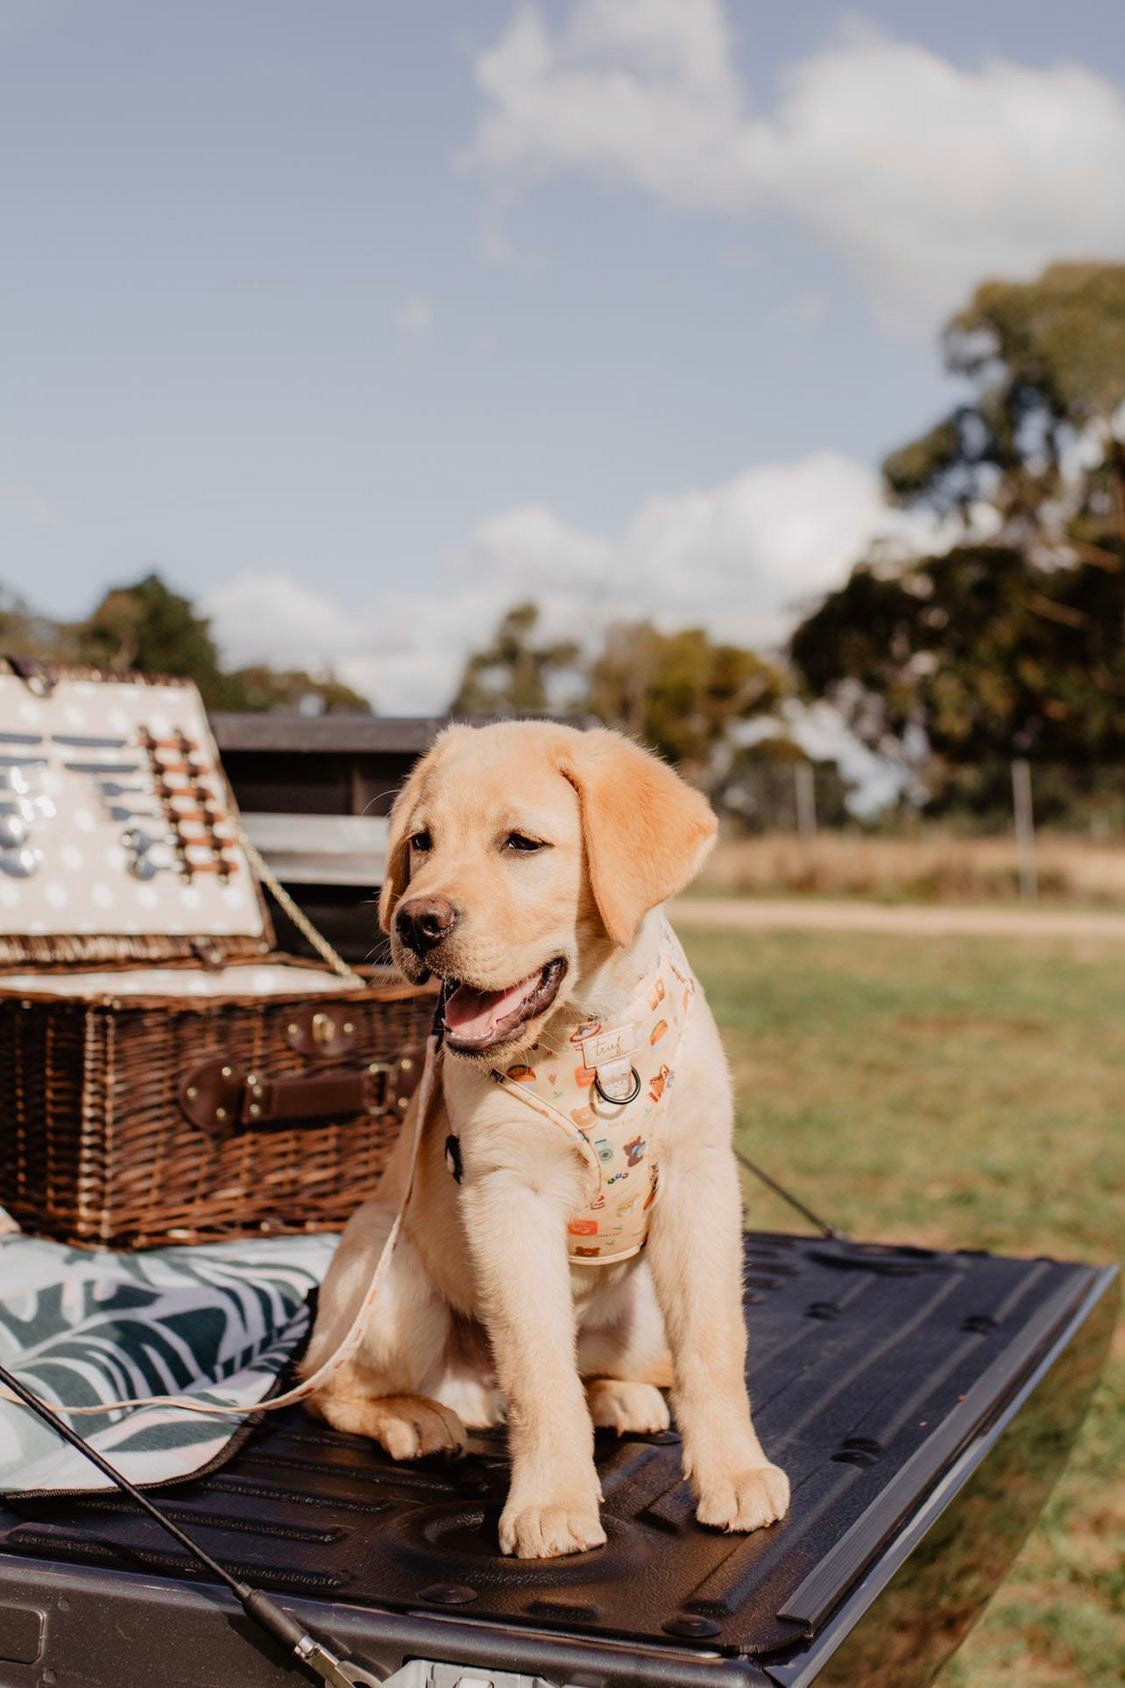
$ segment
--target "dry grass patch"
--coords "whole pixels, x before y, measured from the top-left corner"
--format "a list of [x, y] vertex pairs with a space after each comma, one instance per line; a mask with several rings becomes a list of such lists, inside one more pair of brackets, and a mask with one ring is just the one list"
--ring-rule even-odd
[[[1005, 901], [1019, 896], [1019, 863], [1014, 838], [971, 839], [934, 831], [914, 839], [872, 837], [859, 833], [823, 832], [807, 844], [791, 833], [721, 841], [708, 863], [699, 887], [724, 894], [800, 894], [860, 896], [892, 901]], [[1068, 836], [1042, 834], [1036, 850], [1040, 895], [1046, 900], [1110, 906], [1125, 906], [1125, 844], [1103, 844]]]

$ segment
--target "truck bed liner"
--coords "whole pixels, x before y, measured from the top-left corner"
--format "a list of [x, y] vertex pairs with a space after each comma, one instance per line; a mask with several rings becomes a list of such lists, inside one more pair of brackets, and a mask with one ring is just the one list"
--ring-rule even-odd
[[[608, 1543], [595, 1553], [542, 1563], [502, 1559], [495, 1544], [508, 1472], [502, 1433], [475, 1435], [463, 1460], [397, 1466], [366, 1440], [334, 1433], [294, 1408], [261, 1422], [224, 1469], [163, 1492], [167, 1509], [235, 1572], [288, 1598], [307, 1620], [372, 1662], [417, 1654], [449, 1659], [453, 1635], [475, 1636], [494, 1665], [532, 1670], [584, 1657], [582, 1681], [809, 1681], [828, 1657], [824, 1641], [865, 1586], [870, 1600], [898, 1566], [894, 1545], [951, 1502], [1004, 1429], [1005, 1411], [1066, 1374], [1042, 1420], [1033, 1506], [1010, 1544], [1009, 1561], [1069, 1446], [1098, 1372], [1112, 1273], [1082, 1265], [754, 1233], [746, 1238], [746, 1300], [751, 1334], [749, 1379], [758, 1430], [769, 1454], [791, 1474], [794, 1504], [786, 1522], [750, 1536], [728, 1536], [696, 1526], [675, 1433], [597, 1441]], [[128, 1669], [95, 1664], [88, 1642], [77, 1674], [72, 1621], [85, 1591], [116, 1608], [123, 1628], [163, 1590], [165, 1640], [198, 1633], [203, 1611], [216, 1622], [225, 1608], [212, 1584], [208, 1605], [182, 1597], [206, 1577], [122, 1497], [0, 1501], [0, 1660], [5, 1659], [5, 1612], [16, 1612], [21, 1588], [42, 1617], [42, 1648], [33, 1660], [5, 1663], [0, 1680], [17, 1688], [47, 1680], [132, 1688]], [[287, 1670], [224, 1615], [227, 1675], [183, 1675], [183, 1682], [283, 1683]], [[176, 1673], [135, 1679], [180, 1682]], [[204, 1647], [191, 1667], [206, 1672]]]

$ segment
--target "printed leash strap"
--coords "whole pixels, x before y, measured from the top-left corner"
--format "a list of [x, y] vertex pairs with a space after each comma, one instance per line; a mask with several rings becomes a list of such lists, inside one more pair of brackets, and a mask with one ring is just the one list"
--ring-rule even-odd
[[[424, 1065], [417, 1095], [414, 1129], [405, 1192], [352, 1323], [336, 1349], [307, 1379], [280, 1395], [255, 1404], [216, 1403], [172, 1394], [130, 1398], [96, 1405], [74, 1407], [58, 1404], [56, 1409], [69, 1417], [156, 1406], [177, 1408], [206, 1415], [246, 1417], [261, 1412], [275, 1411], [304, 1399], [321, 1387], [359, 1348], [369, 1316], [389, 1268], [413, 1190], [423, 1132], [434, 1090], [440, 1041], [436, 1031], [428, 1038]], [[16, 1395], [0, 1385], [0, 1399], [26, 1406]]]

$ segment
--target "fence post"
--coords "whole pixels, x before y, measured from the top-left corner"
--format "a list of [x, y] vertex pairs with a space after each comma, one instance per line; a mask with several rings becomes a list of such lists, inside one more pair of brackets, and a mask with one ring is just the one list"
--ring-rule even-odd
[[815, 779], [813, 765], [806, 761], [794, 762], [795, 795], [798, 833], [804, 842], [809, 843], [815, 840], [817, 829], [815, 795]]
[[1026, 759], [1020, 758], [1012, 761], [1011, 770], [1015, 827], [1019, 859], [1020, 897], [1025, 901], [1037, 901], [1038, 887], [1035, 854], [1035, 837], [1030, 763]]

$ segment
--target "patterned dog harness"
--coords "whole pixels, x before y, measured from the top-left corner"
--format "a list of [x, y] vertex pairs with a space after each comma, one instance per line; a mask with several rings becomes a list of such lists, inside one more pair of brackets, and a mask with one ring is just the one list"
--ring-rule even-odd
[[[646, 1243], [651, 1209], [658, 1192], [658, 1138], [662, 1105], [675, 1080], [676, 1058], [697, 984], [670, 925], [663, 924], [658, 962], [625, 1012], [611, 1027], [591, 1020], [577, 1026], [562, 1049], [537, 1042], [522, 1062], [491, 1074], [494, 1081], [565, 1133], [597, 1182], [591, 1203], [572, 1216], [568, 1225], [568, 1257], [575, 1264], [610, 1264], [633, 1257]], [[460, 1174], [459, 1143], [452, 1137], [447, 1144], [447, 1158], [455, 1178]]]

